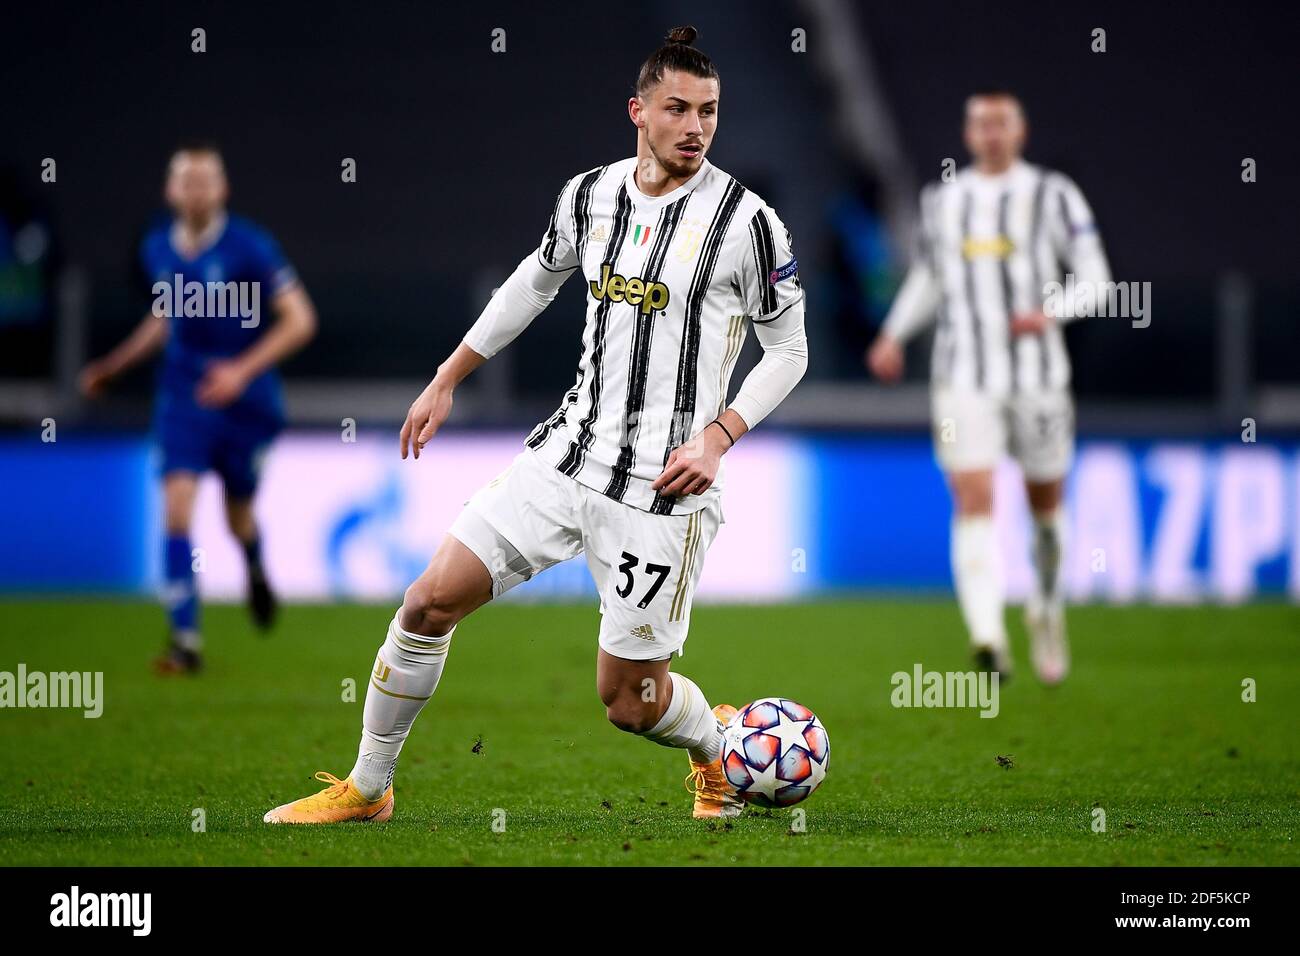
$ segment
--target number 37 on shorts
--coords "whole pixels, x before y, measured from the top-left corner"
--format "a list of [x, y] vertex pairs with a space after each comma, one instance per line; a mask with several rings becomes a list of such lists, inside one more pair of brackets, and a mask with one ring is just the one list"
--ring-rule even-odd
[[[622, 507], [627, 519], [618, 540], [591, 540], [588, 549], [589, 564], [601, 595], [602, 617], [600, 644], [607, 652], [628, 659], [658, 659], [680, 652], [687, 636], [691, 605], [707, 551], [720, 525], [720, 508], [716, 500], [689, 515], [669, 516], [655, 515]], [[612, 557], [607, 566], [599, 552], [607, 546]]]
[[615, 656], [632, 660], [658, 660], [680, 653], [687, 635], [692, 600], [708, 550], [723, 520], [719, 495], [711, 495], [689, 514], [658, 515], [621, 503], [558, 472], [526, 449], [500, 477], [475, 492], [449, 531], [478, 556], [490, 573], [494, 598], [558, 563], [584, 553], [601, 601], [600, 647]]

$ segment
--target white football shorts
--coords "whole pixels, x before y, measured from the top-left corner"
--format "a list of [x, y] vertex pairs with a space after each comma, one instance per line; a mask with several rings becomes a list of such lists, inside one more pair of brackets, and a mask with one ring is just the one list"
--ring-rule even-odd
[[1018, 462], [1027, 481], [1048, 482], [1064, 477], [1072, 465], [1075, 439], [1074, 409], [1068, 390], [1027, 391], [1000, 396], [969, 390], [935, 388], [930, 396], [935, 457], [945, 472], [993, 469], [1008, 452]]
[[558, 472], [526, 446], [503, 473], [473, 494], [448, 531], [478, 556], [490, 572], [494, 598], [555, 564], [584, 553], [600, 597], [601, 624], [598, 644], [609, 654], [628, 660], [660, 660], [681, 653], [687, 635], [692, 602], [706, 554], [723, 520], [719, 497], [702, 509], [683, 515], [655, 515], [616, 501]]

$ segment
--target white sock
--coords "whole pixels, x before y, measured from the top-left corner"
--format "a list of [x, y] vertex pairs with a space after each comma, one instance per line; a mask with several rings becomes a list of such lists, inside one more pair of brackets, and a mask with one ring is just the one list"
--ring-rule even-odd
[[951, 560], [958, 600], [972, 644], [1004, 650], [1007, 643], [1003, 619], [1004, 596], [1002, 570], [994, 522], [991, 516], [958, 516], [952, 523]]
[[1032, 554], [1036, 574], [1033, 598], [1038, 607], [1054, 607], [1062, 605], [1064, 590], [1060, 572], [1065, 542], [1066, 530], [1064, 509], [1059, 506], [1051, 512], [1034, 513], [1034, 538]]
[[716, 718], [699, 687], [688, 678], [674, 672], [669, 672], [673, 690], [668, 706], [658, 723], [643, 736], [663, 746], [687, 749], [691, 760], [697, 763], [708, 764], [717, 760], [721, 754], [722, 733]]
[[391, 784], [398, 756], [416, 717], [435, 691], [443, 670], [454, 628], [443, 637], [430, 637], [414, 634], [401, 628], [396, 616], [389, 626], [386, 639], [378, 653], [364, 705], [363, 728], [358, 758], [350, 776], [358, 791], [370, 800], [378, 799]]

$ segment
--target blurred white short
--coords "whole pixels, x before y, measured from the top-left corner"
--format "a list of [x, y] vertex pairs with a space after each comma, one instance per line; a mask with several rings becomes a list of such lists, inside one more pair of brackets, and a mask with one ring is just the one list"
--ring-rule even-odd
[[1020, 465], [1026, 479], [1035, 482], [1048, 482], [1064, 477], [1072, 465], [1075, 435], [1073, 402], [1067, 390], [1031, 391], [999, 396], [974, 391], [937, 388], [932, 391], [932, 423], [935, 454], [941, 468], [946, 472], [994, 469], [1004, 454], [1010, 454]]
[[598, 643], [607, 653], [629, 660], [659, 660], [681, 653], [687, 634], [693, 598], [706, 554], [723, 519], [718, 497], [701, 510], [681, 515], [655, 515], [613, 500], [564, 475], [525, 447], [502, 474], [474, 493], [448, 531], [480, 557], [492, 577], [494, 598], [553, 565], [584, 553], [600, 597], [601, 623]]

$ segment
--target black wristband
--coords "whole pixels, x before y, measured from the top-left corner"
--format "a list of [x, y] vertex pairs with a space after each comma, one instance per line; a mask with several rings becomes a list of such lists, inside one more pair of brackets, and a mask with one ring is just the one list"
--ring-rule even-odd
[[724, 424], [719, 419], [715, 418], [710, 424], [717, 424], [727, 435], [730, 442], [730, 446], [734, 446], [735, 442], [734, 438]]

